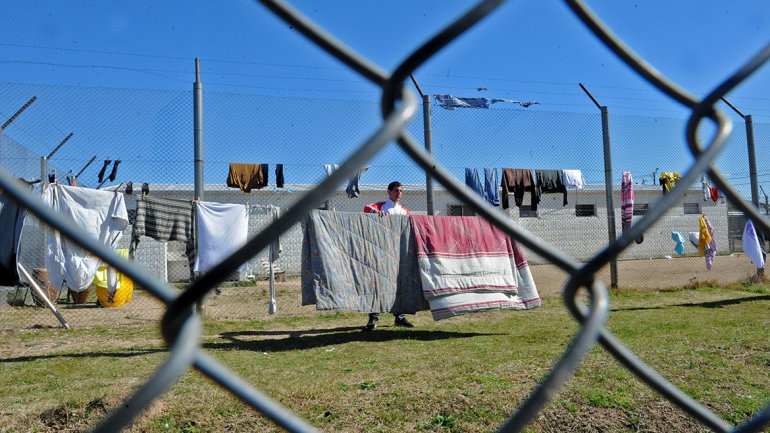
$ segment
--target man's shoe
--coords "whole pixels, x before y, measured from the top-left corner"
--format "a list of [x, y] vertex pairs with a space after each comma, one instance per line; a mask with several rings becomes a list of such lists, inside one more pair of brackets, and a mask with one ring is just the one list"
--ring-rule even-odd
[[374, 331], [377, 326], [377, 320], [369, 320], [369, 321], [365, 327], [364, 326], [364, 331]]
[[395, 319], [394, 324], [396, 326], [404, 327], [408, 328], [412, 328], [415, 326], [404, 316], [400, 316]]

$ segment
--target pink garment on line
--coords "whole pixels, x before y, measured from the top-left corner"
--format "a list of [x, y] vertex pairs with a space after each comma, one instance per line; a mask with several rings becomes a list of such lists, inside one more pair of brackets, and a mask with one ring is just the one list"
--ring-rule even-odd
[[634, 200], [633, 183], [633, 179], [630, 172], [623, 172], [622, 176], [621, 193], [621, 223], [623, 232], [625, 232], [631, 225], [633, 213]]

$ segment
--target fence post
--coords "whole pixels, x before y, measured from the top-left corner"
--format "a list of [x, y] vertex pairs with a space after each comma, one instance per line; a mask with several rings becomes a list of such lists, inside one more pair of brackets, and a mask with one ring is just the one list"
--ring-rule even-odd
[[203, 110], [202, 106], [203, 102], [202, 84], [200, 81], [200, 63], [199, 58], [195, 57], [195, 75], [196, 79], [194, 83], [194, 178], [194, 198], [197, 200], [203, 200]]
[[[607, 207], [608, 238], [610, 243], [616, 241], [616, 231], [613, 198], [613, 189], [609, 124], [609, 116], [607, 107], [599, 104], [598, 102], [581, 82], [579, 85], [601, 112], [602, 130], [604, 161], [606, 201]], [[610, 262], [610, 270], [611, 288], [618, 288], [617, 256], [613, 256]]]
[[[195, 57], [195, 80], [193, 88], [194, 104], [194, 199], [199, 201], [203, 200], [203, 191], [204, 189], [203, 180], [203, 110], [202, 106], [203, 102], [202, 84], [200, 80], [200, 63], [199, 58]], [[199, 314], [203, 315], [205, 312], [204, 300], [199, 300], [196, 304], [196, 309]]]
[[[742, 118], [744, 119], [746, 131], [748, 159], [749, 164], [751, 197], [752, 204], [757, 208], [759, 207], [757, 171], [756, 166], [755, 149], [753, 129], [753, 123], [751, 115], [745, 115], [733, 105], [723, 97], [722, 100]], [[764, 268], [757, 268], [757, 276], [762, 280], [764, 273]], [[764, 255], [765, 247], [764, 242], [761, 246]], [[764, 235], [760, 239], [764, 239]]]
[[747, 115], [744, 117], [747, 139], [747, 147], [749, 162], [751, 196], [752, 202], [755, 207], [759, 208], [758, 186], [757, 173], [753, 127], [752, 115]]
[[[409, 74], [414, 84], [421, 96], [423, 101], [424, 138], [424, 145], [427, 153], [432, 155], [432, 121], [430, 111], [431, 109], [430, 96], [423, 93], [418, 83], [412, 74]], [[426, 210], [428, 215], [434, 215], [434, 191], [431, 175], [426, 171]]]

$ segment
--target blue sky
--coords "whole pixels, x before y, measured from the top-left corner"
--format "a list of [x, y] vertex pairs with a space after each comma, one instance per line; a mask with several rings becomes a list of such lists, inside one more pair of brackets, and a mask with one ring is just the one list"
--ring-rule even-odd
[[[231, 144], [248, 134], [218, 135], [215, 107], [227, 108], [228, 95], [243, 95], [244, 105], [274, 97], [314, 101], [339, 111], [351, 101], [372, 102], [380, 98], [377, 89], [311, 44], [258, 3], [250, 1], [130, 1], [56, 2], [31, 0], [3, 8], [0, 30], [0, 83], [24, 83], [106, 89], [143, 89], [133, 95], [155, 95], [159, 110], [192, 89], [194, 57], [201, 57], [206, 106], [208, 162], [248, 158], [246, 148]], [[640, 152], [613, 151], [618, 158], [616, 178], [624, 168], [643, 174], [657, 167], [684, 168], [690, 159], [680, 144], [624, 142], [624, 136], [649, 134], [634, 118], [683, 119], [687, 112], [648, 85], [598, 42], [563, 3], [531, 0], [508, 2], [414, 73], [426, 93], [505, 98], [542, 103], [527, 109], [494, 106], [495, 115], [506, 119], [518, 113], [544, 125], [536, 137], [524, 137], [517, 158], [511, 158], [493, 146], [466, 163], [478, 166], [531, 166], [547, 168], [584, 168], [590, 179], [601, 180], [601, 165], [592, 149], [591, 163], [580, 160], [582, 141], [570, 144], [569, 135], [586, 121], [573, 119], [559, 136], [547, 137], [548, 113], [562, 112], [597, 115], [597, 110], [577, 85], [582, 81], [613, 114], [627, 116], [615, 122], [617, 146], [640, 147]], [[700, 1], [652, 2], [592, 2], [588, 3], [621, 38], [662, 72], [695, 95], [704, 95], [770, 40], [770, 8], [761, 0], [734, 2]], [[386, 69], [393, 69], [408, 53], [472, 4], [464, 1], [297, 1], [291, 3], [357, 51]], [[98, 139], [109, 131], [128, 129], [117, 120], [111, 126], [106, 105], [98, 114], [83, 109], [64, 115], [59, 101], [57, 110], [43, 113], [30, 124], [19, 123], [6, 132], [43, 154], [72, 128], [81, 132], [57, 156], [63, 166], [79, 167], [92, 156], [131, 159], [130, 143], [111, 137], [112, 149]], [[318, 138], [319, 148], [302, 147], [307, 161], [290, 161], [298, 152], [288, 143], [260, 152], [261, 160], [295, 162], [299, 171], [322, 162], [339, 162], [350, 150], [349, 146], [332, 147], [331, 141], [360, 140], [377, 125], [375, 111], [346, 133], [330, 132], [330, 138]], [[728, 97], [756, 122], [760, 179], [770, 183], [770, 170], [762, 179], [763, 158], [770, 158], [768, 130], [760, 124], [770, 121], [770, 72], [766, 66]], [[733, 148], [719, 162], [735, 180], [746, 176], [745, 152]], [[468, 150], [449, 140], [447, 131], [435, 131], [448, 166], [460, 168], [464, 160], [451, 159]], [[402, 164], [393, 148], [371, 163], [385, 174]], [[0, 114], [6, 119], [24, 100], [26, 89], [0, 103]], [[436, 113], [438, 125], [468, 124], [478, 113], [453, 120], [448, 113]], [[494, 117], [474, 121], [487, 125], [481, 133], [462, 129], [469, 135], [494, 137]], [[169, 135], [156, 125], [147, 130], [146, 153], [153, 145], [153, 135]], [[131, 168], [139, 163], [122, 165], [133, 178], [153, 176]], [[207, 168], [207, 183], [216, 180], [222, 167]], [[64, 99], [75, 91], [53, 91], [50, 99]], [[277, 120], [255, 115], [242, 118], [275, 124]], [[419, 117], [410, 128], [416, 136], [421, 133]], [[267, 134], [273, 144], [281, 139], [279, 131]], [[83, 119], [100, 119], [96, 131]], [[318, 130], [328, 121], [321, 119]]]

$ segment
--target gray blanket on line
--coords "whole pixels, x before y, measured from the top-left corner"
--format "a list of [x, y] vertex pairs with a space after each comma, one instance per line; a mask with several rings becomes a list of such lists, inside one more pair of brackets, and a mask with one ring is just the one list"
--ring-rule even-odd
[[409, 217], [394, 215], [383, 217], [373, 214], [320, 211], [314, 211], [305, 219], [302, 254], [302, 305], [314, 305], [320, 310], [337, 310], [361, 312], [379, 312], [412, 313], [429, 308], [423, 294]]

